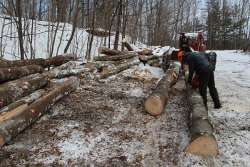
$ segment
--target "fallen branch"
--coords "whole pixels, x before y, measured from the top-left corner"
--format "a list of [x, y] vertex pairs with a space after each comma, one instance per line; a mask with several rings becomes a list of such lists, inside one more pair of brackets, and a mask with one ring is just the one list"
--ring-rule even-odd
[[66, 95], [75, 90], [76, 90], [80, 83], [79, 79], [75, 77], [71, 77], [66, 81], [65, 81], [64, 85], [57, 87], [52, 90], [47, 94], [43, 96], [31, 104], [29, 105], [26, 104], [22, 105], [15, 109], [9, 112], [5, 113], [0, 116], [0, 146], [2, 146], [16, 136], [22, 131], [25, 129], [46, 113], [46, 111], [52, 107], [56, 102]]

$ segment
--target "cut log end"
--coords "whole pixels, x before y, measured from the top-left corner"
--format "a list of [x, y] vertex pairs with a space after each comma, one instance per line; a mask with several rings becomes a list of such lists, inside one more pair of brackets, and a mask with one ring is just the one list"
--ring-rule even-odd
[[1, 136], [0, 137], [0, 147], [4, 146], [5, 142], [4, 138]]
[[148, 113], [154, 116], [158, 116], [159, 115], [164, 111], [165, 107], [165, 101], [166, 101], [165, 97], [158, 95], [160, 96], [153, 95], [155, 96], [151, 96], [148, 98], [147, 99], [145, 103], [145, 108]]
[[212, 136], [211, 136], [204, 135], [197, 138], [192, 142], [190, 143], [186, 149], [186, 152], [194, 155], [203, 156], [205, 157], [210, 156], [217, 156], [219, 152], [218, 149], [218, 145], [215, 138]]

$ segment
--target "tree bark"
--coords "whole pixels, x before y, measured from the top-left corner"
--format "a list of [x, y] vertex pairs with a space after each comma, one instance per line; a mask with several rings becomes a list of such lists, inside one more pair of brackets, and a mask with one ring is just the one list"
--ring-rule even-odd
[[[69, 63], [63, 64], [63, 65], [53, 69], [50, 71], [40, 74], [34, 74], [17, 80], [8, 82], [1, 85], [0, 90], [0, 108], [1, 108], [10, 104], [20, 99], [25, 96], [29, 95], [30, 94], [36, 90], [41, 88], [47, 85], [49, 80], [53, 78], [60, 78], [72, 75], [77, 75], [87, 70], [87, 69], [83, 68], [75, 69], [76, 66], [72, 65], [72, 62], [67, 62]], [[71, 65], [73, 66], [71, 68], [70, 64]]]
[[214, 156], [218, 155], [218, 145], [215, 138], [213, 134], [213, 128], [208, 118], [208, 112], [205, 107], [203, 103], [203, 101], [200, 95], [196, 91], [192, 90], [188, 90], [187, 98], [189, 103], [190, 109], [190, 119], [189, 117], [190, 123], [191, 143], [187, 146], [186, 151], [187, 152], [195, 155], [204, 156]]
[[65, 55], [61, 55], [46, 59], [38, 58], [39, 59], [24, 60], [20, 60], [10, 61], [0, 60], [0, 67], [2, 68], [17, 67], [31, 65], [38, 65], [44, 67], [44, 68], [52, 66], [59, 66], [69, 61], [74, 60], [76, 59], [76, 55], [70, 54], [63, 54]]
[[1, 85], [0, 90], [0, 108], [1, 108], [14, 102], [25, 96], [29, 95], [30, 94], [36, 90], [41, 88], [45, 86], [47, 84], [48, 80], [49, 79], [45, 76], [41, 74], [34, 74], [20, 79], [19, 80], [11, 81]]
[[133, 66], [140, 64], [140, 61], [136, 61], [132, 62], [128, 62], [120, 65], [109, 70], [104, 73], [103, 72], [100, 76], [100, 79], [104, 79], [116, 74], [117, 74], [123, 71], [128, 69]]
[[103, 56], [95, 57], [94, 60], [97, 61], [118, 61], [126, 59], [130, 59], [135, 57], [138, 55], [133, 53], [129, 53], [127, 54], [120, 55], [110, 56]]
[[16, 102], [9, 104], [11, 105], [6, 106], [0, 110], [0, 114], [4, 112], [8, 112], [24, 104], [29, 104], [33, 102], [45, 94], [46, 91], [44, 89], [40, 89], [29, 95], [20, 99], [21, 100], [15, 101]]
[[16, 136], [22, 131], [24, 130], [38, 119], [43, 115], [59, 100], [66, 95], [75, 90], [79, 86], [80, 82], [76, 77], [70, 77], [63, 85], [55, 88], [31, 104], [29, 105], [26, 104], [22, 105], [15, 109], [9, 112], [5, 113], [0, 116], [0, 146], [2, 146]]
[[41, 66], [37, 65], [27, 65], [29, 66], [18, 67], [4, 68], [0, 68], [0, 84], [4, 82], [13, 80], [21, 78], [25, 76], [31, 75], [32, 74], [39, 73], [43, 72], [43, 68]]
[[174, 69], [169, 69], [171, 70], [168, 70], [165, 76], [161, 79], [156, 88], [152, 93], [153, 94], [149, 95], [144, 104], [145, 108], [146, 111], [150, 114], [154, 116], [157, 116], [161, 114], [165, 109], [165, 107], [169, 99], [170, 91], [171, 91], [170, 86], [171, 88], [172, 84], [176, 82], [177, 78], [178, 77], [174, 77], [174, 73], [176, 75], [174, 71]]
[[122, 42], [125, 47], [126, 47], [128, 51], [134, 51], [134, 50], [128, 42]]
[[125, 52], [117, 50], [107, 48], [103, 47], [102, 47], [98, 48], [98, 50], [99, 54], [103, 54], [111, 56], [124, 54]]

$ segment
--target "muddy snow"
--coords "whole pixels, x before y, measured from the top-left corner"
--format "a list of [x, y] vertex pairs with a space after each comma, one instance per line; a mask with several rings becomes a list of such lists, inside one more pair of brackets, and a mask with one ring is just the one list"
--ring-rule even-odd
[[[222, 102], [223, 108], [216, 110], [213, 109], [212, 101], [210, 99], [209, 113], [215, 129], [215, 135], [218, 142], [220, 154], [215, 158], [204, 158], [186, 154], [184, 151], [190, 139], [187, 124], [188, 113], [184, 96], [181, 95], [173, 97], [168, 104], [165, 111], [161, 116], [155, 117], [150, 116], [144, 111], [143, 104], [145, 99], [151, 92], [158, 80], [162, 77], [163, 73], [160, 69], [154, 69], [142, 66], [135, 67], [107, 80], [98, 81], [90, 80], [82, 80], [80, 88], [78, 90], [62, 100], [50, 110], [48, 114], [43, 117], [31, 127], [18, 136], [10, 143], [2, 148], [0, 155], [0, 166], [104, 166], [136, 166], [148, 167], [169, 166], [186, 167], [191, 166], [201, 167], [206, 166], [245, 167], [249, 166], [250, 154], [250, 98], [248, 98], [250, 94], [250, 55], [244, 54], [240, 52], [230, 51], [218, 51], [218, 63], [216, 71], [216, 83]], [[136, 77], [128, 77], [128, 74], [142, 74]], [[139, 78], [147, 78], [149, 81], [142, 80]]]

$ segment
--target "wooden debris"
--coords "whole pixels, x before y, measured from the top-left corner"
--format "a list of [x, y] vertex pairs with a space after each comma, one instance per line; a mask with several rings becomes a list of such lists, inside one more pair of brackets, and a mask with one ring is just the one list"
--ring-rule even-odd
[[66, 95], [75, 90], [79, 86], [80, 80], [75, 77], [70, 77], [64, 83], [64, 85], [55, 88], [34, 102], [29, 105], [25, 104], [24, 104], [13, 110], [9, 112], [5, 113], [0, 116], [0, 146], [2, 146], [8, 142], [33, 123], [40, 117], [49, 109], [59, 100]]

